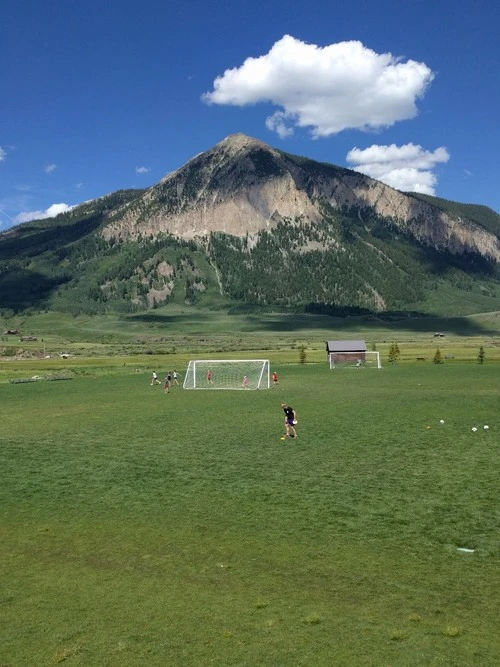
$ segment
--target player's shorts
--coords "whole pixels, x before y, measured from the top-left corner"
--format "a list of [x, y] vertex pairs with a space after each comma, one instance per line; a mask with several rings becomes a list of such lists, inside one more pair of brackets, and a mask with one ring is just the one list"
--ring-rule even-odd
[[292, 426], [294, 425], [294, 421], [293, 418], [287, 418], [287, 420], [286, 420], [288, 425]]

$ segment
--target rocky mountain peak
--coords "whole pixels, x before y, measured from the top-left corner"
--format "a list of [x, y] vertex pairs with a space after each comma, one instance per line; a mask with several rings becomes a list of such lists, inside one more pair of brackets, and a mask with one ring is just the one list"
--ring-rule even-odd
[[497, 236], [466, 219], [442, 211], [431, 204], [417, 199], [357, 172], [284, 153], [242, 133], [236, 133], [225, 138], [208, 151], [199, 154], [151, 188], [138, 200], [110, 217], [110, 222], [103, 232], [106, 238], [135, 238], [140, 235], [154, 237], [166, 232], [184, 238], [208, 237], [212, 232], [222, 232], [240, 237], [274, 228], [283, 221], [315, 226], [324, 220], [325, 205], [330, 211], [349, 212], [359, 218], [378, 216], [420, 243], [456, 254], [472, 251], [500, 263], [500, 242]]

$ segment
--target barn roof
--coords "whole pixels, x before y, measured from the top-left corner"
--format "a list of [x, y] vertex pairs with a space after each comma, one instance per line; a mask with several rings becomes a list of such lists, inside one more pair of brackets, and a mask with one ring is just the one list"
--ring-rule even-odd
[[349, 351], [358, 352], [367, 351], [366, 342], [363, 340], [333, 340], [326, 342], [326, 346], [327, 352], [347, 352]]

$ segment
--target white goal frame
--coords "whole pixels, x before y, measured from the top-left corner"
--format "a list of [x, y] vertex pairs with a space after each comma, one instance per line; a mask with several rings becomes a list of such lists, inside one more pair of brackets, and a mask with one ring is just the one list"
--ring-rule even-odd
[[359, 369], [364, 368], [382, 368], [380, 358], [380, 353], [377, 351], [362, 351], [360, 352], [346, 351], [329, 352], [329, 363], [330, 369], [345, 368], [355, 368]]
[[[269, 389], [271, 385], [270, 376], [270, 362], [266, 359], [234, 359], [232, 360], [190, 360], [184, 379], [183, 389], [240, 390]], [[211, 380], [206, 379], [208, 370], [212, 371]], [[232, 366], [232, 372], [227, 372]], [[224, 374], [220, 373], [224, 368]]]

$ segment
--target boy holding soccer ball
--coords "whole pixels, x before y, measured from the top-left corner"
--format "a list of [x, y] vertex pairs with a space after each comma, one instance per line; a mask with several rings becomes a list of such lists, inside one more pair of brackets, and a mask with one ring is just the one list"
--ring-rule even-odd
[[295, 410], [290, 406], [282, 402], [281, 407], [284, 411], [285, 417], [285, 437], [298, 437], [295, 427], [297, 423], [297, 416]]

